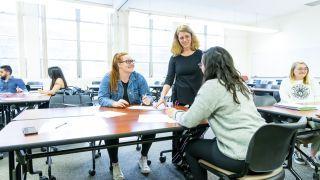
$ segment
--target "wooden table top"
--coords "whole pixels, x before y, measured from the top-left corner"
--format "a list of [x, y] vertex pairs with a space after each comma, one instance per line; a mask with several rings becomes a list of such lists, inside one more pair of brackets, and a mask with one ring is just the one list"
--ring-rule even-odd
[[89, 107], [76, 107], [60, 108], [56, 108], [36, 109], [32, 109], [26, 110], [22, 112], [16, 117], [12, 120], [31, 120], [44, 119], [59, 118], [68, 117], [87, 116], [93, 116], [99, 110], [100, 106], [93, 106]]
[[[14, 150], [24, 148], [36, 148], [45, 146], [69, 144], [75, 143], [86, 142], [117, 137], [123, 137], [134, 136], [142, 134], [167, 132], [171, 132], [176, 130], [180, 130], [183, 128], [177, 123], [155, 122], [138, 122], [139, 115], [143, 114], [154, 115], [164, 119], [164, 111], [159, 111], [135, 110], [125, 109], [107, 108], [101, 107], [95, 115], [68, 117], [52, 118], [33, 120], [13, 121], [3, 128], [0, 132], [0, 151]], [[26, 127], [31, 127], [33, 126], [40, 132], [36, 135], [24, 136], [22, 129]]]
[[272, 106], [266, 106], [262, 107], [257, 107], [258, 111], [262, 112], [273, 113], [271, 114], [281, 115], [289, 117], [298, 118], [305, 116], [308, 118], [311, 118], [315, 120], [319, 120], [320, 122], [320, 117], [316, 116], [316, 114], [320, 114], [320, 110], [319, 110], [301, 111], [284, 108], [280, 107]]
[[41, 94], [36, 92], [37, 93], [1, 93], [0, 96], [0, 104], [7, 104], [22, 103], [39, 102], [46, 102], [50, 100], [50, 96], [48, 95]]

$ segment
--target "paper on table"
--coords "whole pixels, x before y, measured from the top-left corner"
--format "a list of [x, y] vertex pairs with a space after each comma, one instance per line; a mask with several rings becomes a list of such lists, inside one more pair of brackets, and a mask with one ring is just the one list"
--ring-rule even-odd
[[288, 103], [278, 103], [274, 104], [274, 106], [286, 108], [291, 109], [302, 111], [313, 110], [315, 110], [319, 108], [315, 105], [306, 105], [302, 104]]
[[112, 111], [106, 111], [102, 112], [99, 112], [94, 115], [98, 116], [108, 118], [120, 116], [127, 114], [125, 113], [118, 112]]
[[142, 110], [155, 111], [159, 111], [164, 109], [166, 108], [156, 108], [152, 106], [131, 106], [129, 107], [128, 108], [128, 109], [135, 110]]
[[57, 121], [53, 121], [45, 122], [40, 128], [38, 132], [40, 134], [45, 133], [49, 133], [54, 132], [61, 129], [65, 128], [71, 124], [69, 122], [69, 125], [66, 121], [62, 121], [58, 120]]
[[21, 97], [4, 97], [6, 98], [1, 98], [1, 100], [10, 100], [12, 101], [17, 100], [21, 100], [25, 98]]
[[159, 123], [163, 122], [168, 123], [176, 123], [176, 121], [164, 114], [141, 114], [143, 115], [139, 115], [139, 117], [138, 122], [143, 123]]

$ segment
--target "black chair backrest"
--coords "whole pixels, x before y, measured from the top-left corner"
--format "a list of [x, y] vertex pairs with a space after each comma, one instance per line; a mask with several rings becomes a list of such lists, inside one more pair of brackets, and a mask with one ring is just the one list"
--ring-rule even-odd
[[31, 89], [30, 85], [26, 84], [28, 85], [25, 85], [27, 90], [28, 91], [32, 90]]
[[101, 81], [92, 81], [92, 85], [100, 85]]
[[280, 85], [281, 85], [282, 80], [276, 80], [277, 84]]
[[254, 79], [253, 82], [253, 84], [260, 84], [261, 82], [261, 80]]
[[253, 98], [254, 103], [257, 107], [262, 106], [271, 106], [275, 104], [276, 103], [277, 103], [276, 99], [272, 96], [270, 95], [266, 95], [260, 96], [254, 95]]
[[281, 167], [288, 155], [290, 151], [292, 152], [296, 134], [297, 130], [300, 129], [305, 128], [307, 123], [307, 119], [303, 116], [297, 123], [277, 124], [267, 124], [259, 128], [255, 133], [250, 141], [248, 149], [246, 158], [246, 162], [249, 166], [249, 169], [255, 172], [269, 172]]
[[268, 86], [268, 84], [255, 84], [255, 86], [253, 87], [258, 88], [267, 88]]
[[272, 84], [271, 89], [279, 89], [280, 87], [280, 85], [273, 85]]
[[84, 91], [79, 88], [75, 87], [71, 88], [70, 88], [59, 91], [60, 92], [50, 98], [49, 104], [49, 108], [55, 108], [70, 107], [89, 106], [93, 106], [91, 95], [91, 94]]

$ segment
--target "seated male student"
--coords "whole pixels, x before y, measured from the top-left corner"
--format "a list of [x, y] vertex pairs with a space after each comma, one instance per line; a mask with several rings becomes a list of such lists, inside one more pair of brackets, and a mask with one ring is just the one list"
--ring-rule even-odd
[[22, 92], [27, 91], [25, 84], [22, 79], [12, 77], [12, 68], [8, 65], [4, 65], [0, 67], [0, 73], [1, 77], [0, 84], [0, 93], [20, 93]]

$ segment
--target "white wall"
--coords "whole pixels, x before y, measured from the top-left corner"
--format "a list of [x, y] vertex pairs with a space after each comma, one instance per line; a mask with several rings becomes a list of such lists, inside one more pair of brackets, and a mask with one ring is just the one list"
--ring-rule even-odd
[[225, 33], [224, 31], [225, 37], [224, 48], [230, 53], [233, 58], [235, 66], [236, 66], [237, 70], [239, 70], [242, 75], [245, 75], [250, 76], [251, 72], [251, 62], [249, 61], [248, 54], [248, 41], [249, 33], [244, 31], [231, 30], [225, 29]]
[[320, 24], [318, 19], [320, 16], [320, 6], [316, 7], [311, 7], [297, 13], [281, 17], [275, 18], [262, 24], [271, 28], [275, 28], [281, 30], [278, 33], [265, 35], [257, 34], [251, 34], [249, 41], [249, 58], [252, 64], [252, 75], [257, 76], [278, 77], [287, 76], [292, 63], [299, 60], [303, 60], [309, 65], [311, 74], [320, 78], [320, 72], [318, 69], [320, 66]]

